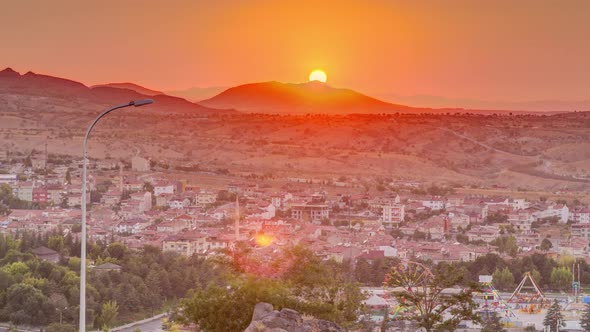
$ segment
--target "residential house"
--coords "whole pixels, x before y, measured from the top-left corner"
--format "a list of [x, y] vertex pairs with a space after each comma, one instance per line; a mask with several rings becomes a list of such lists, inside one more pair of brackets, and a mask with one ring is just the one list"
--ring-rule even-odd
[[130, 196], [130, 200], [136, 202], [137, 202], [138, 208], [137, 210], [139, 214], [152, 209], [152, 193], [147, 191], [145, 192], [132, 193]]
[[129, 192], [133, 192], [140, 191], [144, 190], [144, 185], [146, 184], [142, 181], [137, 179], [129, 179], [124, 182], [123, 186], [123, 190]]
[[169, 194], [163, 193], [164, 194], [156, 195], [156, 207], [164, 207], [168, 206], [168, 201], [174, 197], [174, 195], [173, 194]]
[[316, 223], [320, 223], [324, 219], [329, 219], [329, 206], [326, 204], [312, 204], [308, 203], [306, 204], [295, 204], [291, 206], [291, 217], [296, 220], [312, 222]]
[[448, 214], [448, 218], [450, 222], [450, 226], [452, 231], [457, 232], [459, 228], [463, 229], [463, 230], [467, 228], [470, 224], [470, 218], [467, 214], [453, 212], [449, 212]]
[[390, 204], [382, 205], [382, 211], [381, 222], [383, 226], [388, 227], [393, 227], [398, 225], [404, 221], [405, 217], [405, 206], [402, 204], [393, 203], [395, 204]]
[[59, 253], [54, 250], [42, 246], [36, 248], [32, 250], [32, 252], [37, 258], [54, 263], [58, 263], [60, 258], [60, 257]]
[[159, 196], [163, 194], [174, 194], [175, 192], [175, 185], [171, 183], [161, 182], [159, 182], [154, 185], [154, 194], [155, 196]]
[[45, 189], [47, 190], [48, 203], [54, 205], [60, 205], [63, 200], [66, 193], [63, 188], [59, 185], [51, 185], [53, 186], [49, 186]]
[[120, 221], [114, 229], [115, 232], [118, 233], [137, 234], [139, 233], [150, 225], [151, 225], [151, 222], [142, 219], [136, 218]]
[[190, 200], [181, 196], [173, 196], [167, 203], [169, 208], [174, 209], [182, 209], [188, 207], [190, 204]]
[[177, 233], [183, 230], [184, 229], [190, 229], [190, 225], [186, 222], [181, 220], [174, 220], [170, 221], [165, 221], [160, 223], [155, 227], [157, 228], [157, 232], [164, 233]]
[[49, 203], [49, 197], [47, 189], [42, 187], [34, 187], [32, 193], [32, 202], [35, 203], [41, 204], [45, 204]]
[[539, 204], [534, 207], [536, 211], [533, 215], [536, 220], [540, 220], [542, 219], [556, 217], [560, 223], [566, 223], [569, 218], [569, 209], [566, 205], [560, 204]]
[[268, 220], [274, 218], [276, 213], [276, 209], [274, 205], [271, 203], [266, 202], [262, 201], [258, 201], [260, 202], [257, 202], [257, 206], [251, 209], [248, 216], [250, 218]]
[[518, 230], [522, 232], [530, 232], [532, 223], [535, 219], [533, 215], [529, 209], [524, 209], [522, 210], [513, 210], [508, 213], [508, 222]]
[[480, 240], [487, 243], [491, 242], [496, 239], [500, 234], [500, 229], [496, 226], [486, 226], [476, 225], [478, 226], [473, 226], [470, 230], [465, 233], [470, 241], [476, 241]]
[[444, 199], [440, 197], [433, 197], [429, 198], [421, 199], [420, 201], [422, 205], [423, 206], [432, 210], [441, 210], [445, 209], [446, 204]]
[[105, 192], [101, 198], [101, 203], [108, 206], [113, 206], [119, 203], [121, 199], [122, 195], [122, 194], [119, 190], [112, 188]]
[[0, 174], [0, 185], [3, 184], [7, 184], [11, 186], [12, 187], [16, 186], [18, 182], [18, 178], [17, 174]]
[[428, 219], [422, 223], [418, 224], [416, 230], [427, 234], [431, 237], [428, 238], [434, 240], [439, 240], [443, 239], [446, 233], [450, 230], [448, 217], [444, 216], [433, 216]]
[[28, 202], [32, 202], [33, 200], [33, 192], [34, 186], [33, 182], [28, 181], [30, 182], [19, 182], [14, 189], [14, 194], [21, 200], [27, 201]]
[[571, 233], [572, 237], [578, 237], [590, 240], [590, 223], [576, 223], [571, 225]]
[[574, 222], [574, 223], [578, 223], [583, 224], [590, 223], [590, 209], [586, 207], [580, 207], [573, 209], [570, 214], [570, 220]]
[[204, 207], [210, 204], [215, 203], [217, 196], [216, 194], [210, 191], [205, 190], [201, 190], [196, 193], [195, 198], [195, 205], [200, 207]]
[[168, 236], [163, 240], [162, 245], [162, 251], [171, 251], [189, 257], [197, 253], [205, 252], [205, 242], [206, 235], [193, 231], [188, 232], [184, 232]]

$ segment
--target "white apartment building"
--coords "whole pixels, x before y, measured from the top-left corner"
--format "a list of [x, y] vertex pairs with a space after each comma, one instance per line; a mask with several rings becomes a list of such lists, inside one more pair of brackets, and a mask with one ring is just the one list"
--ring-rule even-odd
[[381, 220], [383, 225], [387, 227], [391, 227], [399, 224], [404, 221], [405, 215], [405, 206], [402, 204], [388, 204], [382, 206], [382, 216]]

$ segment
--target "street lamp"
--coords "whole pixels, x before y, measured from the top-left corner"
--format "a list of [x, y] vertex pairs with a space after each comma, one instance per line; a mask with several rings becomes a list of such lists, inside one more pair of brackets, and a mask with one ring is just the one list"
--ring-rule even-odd
[[80, 262], [81, 266], [80, 271], [80, 301], [79, 324], [79, 332], [85, 332], [86, 324], [86, 242], [86, 205], [87, 171], [87, 143], [91, 130], [100, 119], [107, 114], [115, 110], [127, 107], [133, 106], [137, 107], [153, 103], [153, 99], [143, 99], [141, 100], [131, 101], [128, 103], [116, 106], [105, 111], [98, 116], [89, 126], [86, 133], [83, 145], [83, 164], [82, 187], [82, 191], [81, 206], [82, 210], [81, 241], [81, 249]]

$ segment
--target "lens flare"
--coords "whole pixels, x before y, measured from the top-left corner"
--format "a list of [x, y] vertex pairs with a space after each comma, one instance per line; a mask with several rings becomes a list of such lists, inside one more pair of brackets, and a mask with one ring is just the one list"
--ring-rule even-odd
[[255, 241], [258, 246], [263, 247], [267, 247], [273, 243], [273, 237], [269, 235], [265, 234], [257, 234], [255, 237]]

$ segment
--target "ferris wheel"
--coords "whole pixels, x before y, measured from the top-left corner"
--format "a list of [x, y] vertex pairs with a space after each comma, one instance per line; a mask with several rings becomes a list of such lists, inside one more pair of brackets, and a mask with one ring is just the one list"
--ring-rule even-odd
[[388, 285], [396, 287], [402, 287], [406, 290], [412, 292], [415, 288], [428, 286], [434, 277], [434, 276], [430, 269], [426, 266], [424, 264], [412, 261], [406, 261], [393, 268], [387, 276], [386, 283]]

